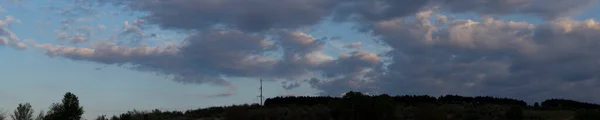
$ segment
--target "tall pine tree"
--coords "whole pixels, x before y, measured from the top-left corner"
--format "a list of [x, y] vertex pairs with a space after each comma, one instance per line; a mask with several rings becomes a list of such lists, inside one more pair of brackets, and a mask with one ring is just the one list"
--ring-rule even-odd
[[44, 118], [44, 120], [80, 120], [82, 115], [84, 112], [83, 107], [79, 106], [79, 101], [77, 96], [69, 92], [67, 92], [64, 96], [62, 103], [56, 103], [52, 105]]

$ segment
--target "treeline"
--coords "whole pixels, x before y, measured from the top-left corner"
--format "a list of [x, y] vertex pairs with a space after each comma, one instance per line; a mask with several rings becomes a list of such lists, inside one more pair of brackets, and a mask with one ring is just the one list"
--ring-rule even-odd
[[[454, 95], [448, 95], [436, 97], [424, 95], [406, 95], [400, 96], [378, 95], [366, 95], [359, 92], [349, 92], [341, 97], [320, 96], [322, 97], [297, 96], [268, 98], [263, 105], [256, 104], [248, 105], [239, 105], [220, 107], [214, 107], [183, 111], [163, 111], [159, 110], [145, 111], [135, 110], [112, 116], [99, 116], [93, 120], [220, 120], [551, 120], [560, 119], [583, 120], [600, 120], [600, 105], [563, 99], [548, 99], [539, 104], [529, 105], [522, 100], [484, 96], [473, 97]], [[61, 103], [52, 104], [48, 112], [41, 112], [34, 118], [34, 111], [29, 103], [21, 104], [9, 116], [15, 120], [82, 120], [81, 116], [84, 111], [75, 95], [71, 93], [66, 93]], [[0, 113], [0, 120], [5, 120], [8, 115]]]
[[[475, 105], [488, 104], [502, 105], [517, 106], [526, 107], [527, 105], [526, 101], [521, 100], [506, 98], [499, 98], [487, 96], [481, 96], [473, 97], [454, 95], [447, 95], [438, 97], [438, 98], [430, 96], [424, 95], [405, 95], [403, 96], [395, 96], [391, 97], [395, 103], [410, 104], [408, 105], [417, 104], [477, 104]], [[331, 96], [323, 97], [297, 96], [288, 96], [286, 97], [281, 97], [269, 98], [265, 100], [264, 105], [267, 106], [276, 106], [299, 105], [306, 105], [310, 106], [315, 105], [324, 105], [328, 104], [333, 101], [341, 100], [344, 98], [336, 97], [329, 97]], [[380, 95], [378, 96], [369, 96], [372, 97], [386, 97], [389, 95]], [[348, 94], [356, 94], [351, 92]], [[576, 105], [571, 103], [568, 105]], [[588, 107], [590, 106], [582, 105]], [[600, 108], [599, 106], [595, 108]]]
[[455, 95], [448, 95], [436, 97], [424, 95], [407, 95], [399, 96], [379, 95], [373, 96], [363, 94], [359, 92], [349, 92], [342, 97], [320, 96], [315, 97], [305, 96], [294, 96], [270, 98], [266, 99], [263, 106], [257, 104], [249, 105], [239, 105], [223, 107], [213, 107], [182, 112], [160, 112], [158, 109], [151, 112], [142, 112], [136, 111], [126, 113], [101, 120], [188, 120], [201, 118], [204, 120], [546, 120], [561, 119], [584, 120], [600, 120], [600, 107], [595, 104], [559, 99], [549, 99], [540, 104], [529, 105], [523, 100], [485, 96], [472, 97]]
[[[515, 99], [509, 98], [502, 98], [487, 96], [480, 96], [472, 97], [468, 96], [450, 95], [436, 97], [438, 98], [426, 95], [404, 95], [402, 96], [392, 96], [391, 98], [395, 103], [402, 104], [412, 105], [417, 104], [462, 104], [483, 105], [487, 104], [526, 107], [534, 108], [538, 109], [565, 110], [590, 109], [600, 109], [600, 105], [596, 104], [564, 99], [548, 99], [543, 101], [541, 105], [536, 102], [532, 105], [528, 105], [528, 103], [522, 100]], [[343, 100], [344, 98], [339, 97], [323, 96], [314, 97], [308, 96], [287, 96], [283, 97], [279, 97], [269, 98], [264, 101], [264, 106], [288, 106], [292, 105], [301, 106], [326, 105], [333, 101]], [[376, 98], [379, 97], [385, 97], [389, 95], [385, 95], [373, 96], [367, 96], [370, 97]], [[361, 94], [356, 92], [349, 92], [349, 94]]]
[[[54, 103], [49, 107], [49, 111], [46, 112], [40, 111], [38, 115], [34, 117], [34, 112], [35, 112], [30, 103], [23, 103], [18, 105], [18, 106], [10, 116], [13, 120], [82, 120], [82, 116], [84, 112], [83, 107], [79, 106], [79, 101], [77, 96], [69, 92], [67, 92], [63, 97], [61, 103]], [[0, 120], [7, 120], [8, 116], [4, 113], [0, 113]]]
[[550, 99], [542, 102], [541, 107], [547, 109], [569, 110], [586, 109], [600, 109], [600, 105], [596, 104], [589, 103], [576, 101], [572, 100], [560, 99]]

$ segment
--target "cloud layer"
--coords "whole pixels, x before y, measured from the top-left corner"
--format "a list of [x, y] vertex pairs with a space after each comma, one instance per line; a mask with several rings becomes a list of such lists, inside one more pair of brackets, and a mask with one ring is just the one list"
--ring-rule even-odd
[[[600, 50], [600, 22], [595, 20], [574, 20], [569, 18], [583, 11], [598, 0], [508, 0], [278, 0], [170, 0], [166, 1], [146, 0], [96, 0], [90, 3], [107, 3], [111, 5], [121, 5], [134, 11], [149, 13], [138, 20], [124, 24], [124, 29], [118, 36], [133, 36], [132, 40], [143, 36], [144, 25], [156, 25], [165, 30], [185, 31], [189, 33], [182, 43], [174, 44], [129, 46], [118, 44], [111, 40], [91, 41], [89, 47], [77, 47], [48, 44], [34, 44], [51, 56], [129, 67], [136, 70], [154, 72], [172, 76], [173, 80], [186, 83], [213, 84], [236, 89], [225, 78], [232, 77], [273, 79], [285, 81], [283, 87], [287, 89], [297, 88], [303, 82], [319, 90], [325, 95], [338, 95], [353, 89], [373, 93], [412, 94], [445, 94], [490, 95], [516, 97], [531, 100], [538, 100], [547, 97], [568, 97], [582, 100], [599, 101], [598, 94], [583, 91], [594, 91], [600, 89], [600, 54], [594, 51]], [[393, 49], [382, 54], [359, 50], [339, 55], [325, 53], [326, 39], [318, 39], [301, 30], [326, 20], [353, 23], [358, 27], [357, 31], [377, 38], [376, 42]], [[544, 21], [540, 24], [494, 19], [506, 15], [520, 15], [540, 18]], [[77, 43], [87, 41], [83, 34], [61, 36], [58, 38]], [[451, 15], [455, 13], [475, 13], [480, 19], [458, 19]], [[73, 7], [78, 9], [64, 9], [67, 13], [94, 13], [91, 8]], [[8, 37], [0, 41], [0, 45], [19, 46]], [[362, 46], [362, 41], [343, 46], [349, 50]], [[236, 92], [229, 91], [215, 96], [227, 96]], [[10, 36], [9, 32], [1, 32], [5, 36]]]
[[[445, 16], [432, 14], [429, 10], [416, 14], [416, 21], [409, 22], [404, 19], [398, 19], [378, 22], [369, 28], [373, 31], [373, 35], [381, 37], [381, 41], [394, 49], [388, 53], [393, 58], [393, 63], [387, 66], [387, 74], [382, 76], [374, 84], [380, 88], [372, 91], [391, 93], [448, 94], [491, 95], [517, 97], [532, 100], [538, 100], [544, 97], [565, 97], [590, 100], [599, 100], [591, 94], [581, 94], [581, 92], [589, 90], [597, 90], [598, 74], [599, 63], [598, 58], [600, 54], [590, 51], [597, 51], [600, 40], [596, 34], [591, 34], [600, 32], [598, 21], [593, 20], [577, 21], [566, 19], [550, 21], [536, 26], [525, 22], [518, 22], [497, 20], [490, 18], [481, 18], [480, 22], [459, 19], [444, 22]], [[432, 17], [439, 20], [436, 24], [430, 21]]]

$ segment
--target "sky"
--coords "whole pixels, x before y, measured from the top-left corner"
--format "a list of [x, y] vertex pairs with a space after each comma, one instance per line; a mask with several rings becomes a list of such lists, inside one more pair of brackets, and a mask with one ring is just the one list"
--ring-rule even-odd
[[264, 79], [264, 97], [318, 95], [339, 96], [348, 91], [359, 91], [370, 94], [388, 94], [392, 95], [419, 94], [433, 95], [456, 94], [470, 96], [484, 95], [522, 99], [531, 102], [538, 102], [548, 98], [565, 98], [588, 102], [600, 103], [600, 93], [592, 92], [600, 90], [600, 40], [600, 5], [599, 0], [481, 0], [200, 0], [0, 0], [0, 109], [10, 111], [20, 103], [30, 102], [36, 110], [46, 110], [52, 103], [59, 102], [65, 92], [71, 92], [77, 95], [86, 111], [84, 117], [91, 118], [100, 115], [113, 115], [135, 109], [187, 110], [205, 107], [259, 102], [259, 80]]

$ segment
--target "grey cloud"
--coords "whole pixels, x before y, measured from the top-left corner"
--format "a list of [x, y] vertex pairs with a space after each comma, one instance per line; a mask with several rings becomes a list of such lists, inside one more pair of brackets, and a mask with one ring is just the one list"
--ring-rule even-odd
[[143, 31], [148, 28], [147, 27], [144, 20], [140, 20], [139, 19], [128, 22], [130, 21], [126, 21], [123, 23], [122, 30], [113, 38], [115, 39], [125, 41], [128, 43], [133, 44], [138, 44], [147, 39], [157, 37], [153, 34], [148, 35]]
[[[492, 85], [480, 85], [483, 81], [487, 82], [492, 81], [511, 82], [507, 69], [515, 55], [521, 51], [525, 51], [529, 43], [521, 40], [530, 38], [529, 34], [513, 34], [520, 31], [523, 32], [533, 31], [533, 26], [527, 23], [514, 23], [488, 19], [483, 20], [484, 22], [476, 22], [468, 20], [457, 20], [445, 23], [445, 29], [440, 29], [427, 21], [433, 15], [428, 11], [416, 15], [417, 21], [411, 23], [407, 23], [402, 19], [380, 22], [373, 26], [374, 35], [382, 36], [382, 41], [394, 49], [390, 54], [394, 62], [387, 67], [389, 74], [383, 76], [381, 84], [383, 91], [395, 93], [400, 92], [400, 87], [409, 93], [430, 94], [440, 94], [457, 93], [474, 95], [473, 91], [491, 92], [495, 89], [486, 89]], [[400, 85], [404, 87], [394, 86]]]
[[498, 15], [502, 16], [507, 15], [533, 15], [550, 20], [571, 16], [581, 12], [598, 1], [596, 0], [514, 0], [368, 0], [358, 1], [349, 0], [339, 3], [338, 9], [334, 11], [335, 15], [334, 17], [336, 21], [343, 21], [354, 20], [367, 23], [363, 24], [370, 24], [370, 22], [383, 21], [409, 16], [423, 10], [436, 9], [453, 13], [473, 13], [481, 15]]
[[293, 83], [287, 84], [287, 82], [283, 82], [282, 84], [283, 86], [281, 87], [287, 90], [295, 89], [296, 88], [300, 87], [300, 83], [299, 82], [295, 82]]
[[289, 79], [293, 80], [305, 75], [313, 71], [326, 62], [334, 59], [321, 51], [324, 49], [324, 42], [315, 38], [310, 35], [301, 32], [291, 31], [287, 31], [283, 30], [281, 31], [275, 31], [274, 35], [281, 52], [283, 53], [281, 58], [277, 64], [275, 65], [276, 69], [273, 74], [277, 74], [283, 76], [282, 78]]
[[[362, 70], [344, 74], [337, 77], [321, 78], [313, 78], [308, 81], [312, 88], [315, 88], [319, 90], [321, 95], [328, 95], [337, 96], [350, 91], [374, 92], [378, 92], [380, 86], [377, 86], [376, 84], [381, 74], [377, 72], [383, 72], [381, 71], [368, 71], [366, 68]], [[381, 91], [383, 92], [387, 92], [389, 91]]]
[[396, 18], [410, 15], [423, 9], [430, 4], [434, 0], [348, 0], [347, 2], [341, 3], [338, 10], [333, 13], [335, 13], [334, 20], [339, 21], [355, 20], [364, 21], [376, 21]]
[[442, 6], [448, 6], [446, 7], [449, 11], [456, 12], [465, 13], [474, 11], [474, 12], [482, 14], [499, 14], [503, 15], [516, 14], [531, 14], [539, 16], [547, 19], [551, 19], [568, 16], [581, 11], [598, 1], [596, 0], [443, 0]]
[[351, 90], [368, 91], [376, 91], [378, 86], [374, 86], [373, 82], [376, 82], [383, 73], [382, 64], [380, 56], [376, 54], [363, 51], [356, 51], [351, 53], [351, 55], [342, 55], [337, 59], [324, 64], [321, 68], [323, 78], [314, 78], [308, 81], [312, 88], [316, 88], [322, 90], [320, 94], [331, 95], [338, 95]]
[[281, 44], [282, 48], [289, 53], [304, 53], [304, 54], [322, 50], [324, 47], [324, 42], [316, 39], [314, 38], [310, 35], [300, 32], [280, 31], [277, 35], [279, 40], [279, 44]]
[[269, 71], [270, 67], [277, 62], [273, 59], [262, 57], [264, 53], [275, 49], [273, 43], [266, 40], [265, 36], [248, 34], [238, 31], [217, 30], [206, 33], [191, 35], [186, 42], [186, 46], [182, 47], [180, 52], [184, 57], [186, 63], [190, 63], [189, 67], [203, 68], [207, 70], [212, 70], [222, 72], [234, 76], [248, 76], [264, 74], [269, 74], [263, 71]]
[[592, 7], [600, 1], [597, 0], [539, 0], [531, 2], [531, 7], [530, 7], [522, 9], [521, 12], [533, 14], [540, 16], [547, 19], [558, 18], [567, 17], [579, 14], [588, 9]]
[[529, 7], [532, 3], [532, 2], [536, 0], [443, 0], [442, 4], [444, 4], [444, 6], [449, 6], [446, 8], [453, 12], [470, 12], [475, 10], [475, 11], [486, 14], [504, 14], [517, 12], [518, 10], [522, 8]]
[[188, 60], [181, 54], [178, 53], [181, 46], [177, 46], [172, 44], [161, 46], [154, 46], [154, 47], [143, 45], [136, 47], [121, 46], [107, 41], [98, 41], [93, 43], [90, 48], [82, 48], [67, 46], [47, 44], [35, 44], [36, 47], [44, 50], [49, 57], [62, 57], [74, 60], [88, 61], [112, 65], [118, 65], [141, 71], [155, 72], [164, 75], [169, 76], [172, 80], [183, 83], [193, 83], [212, 84], [220, 86], [230, 86], [232, 85], [223, 79], [216, 73], [209, 70], [210, 69], [197, 68], [193, 64], [189, 65]]
[[134, 11], [148, 13], [148, 15], [142, 18], [151, 24], [155, 24], [165, 29], [188, 30], [205, 30], [213, 28], [230, 28], [254, 32], [275, 29], [293, 29], [313, 25], [328, 17], [332, 17], [337, 21], [342, 21], [357, 20], [362, 22], [377, 21], [383, 21], [411, 15], [419, 11], [431, 9], [437, 9], [454, 13], [474, 13], [484, 15], [513, 15], [517, 14], [526, 15], [536, 15], [548, 19], [553, 19], [568, 16], [582, 10], [598, 0], [553, 0], [549, 2], [548, 0], [281, 0], [277, 1], [267, 0], [170, 0], [166, 1], [146, 0], [93, 0], [91, 1], [79, 1], [75, 3], [80, 7], [74, 7], [63, 11], [70, 11], [74, 10], [87, 11], [94, 10], [89, 6], [93, 6], [97, 3], [104, 4], [108, 3], [113, 5], [122, 6]]
[[[143, 46], [132, 48], [110, 45], [102, 45], [93, 49], [81, 48], [45, 47], [51, 54], [78, 60], [86, 60], [109, 64], [132, 64], [137, 69], [175, 75], [175, 80], [186, 82], [228, 84], [221, 76], [236, 77], [255, 77], [295, 79], [316, 71], [319, 78], [311, 79], [309, 83], [312, 87], [323, 90], [323, 94], [337, 95], [350, 90], [358, 90], [375, 93], [441, 94], [494, 95], [532, 99], [542, 96], [564, 95], [579, 99], [600, 100], [600, 98], [589, 98], [590, 94], [575, 94], [582, 91], [598, 90], [598, 74], [592, 71], [598, 71], [598, 54], [591, 51], [597, 51], [598, 29], [596, 21], [578, 21], [558, 19], [573, 14], [597, 0], [557, 0], [550, 2], [543, 0], [334, 0], [284, 0], [275, 2], [268, 0], [178, 0], [161, 1], [140, 0], [99, 0], [99, 1], [124, 5], [133, 10], [150, 13], [141, 19], [165, 29], [201, 31], [186, 38], [183, 46], [173, 46], [168, 49]], [[381, 42], [394, 49], [383, 56], [363, 51], [357, 51], [335, 59], [321, 52], [323, 48], [322, 42], [307, 35], [292, 31], [302, 27], [314, 25], [328, 16], [342, 22], [355, 21], [365, 33], [370, 33]], [[479, 22], [471, 20], [456, 20], [444, 15], [438, 15], [431, 9], [453, 13], [475, 13], [481, 15], [535, 15], [547, 19], [546, 23], [538, 26], [523, 22], [513, 22], [484, 18]], [[392, 61], [387, 64], [382, 62], [384, 57], [389, 57]], [[282, 51], [282, 57], [267, 55]], [[430, 18], [435, 18], [436, 22], [430, 22]], [[227, 30], [213, 30], [220, 27]]]
[[294, 28], [312, 25], [318, 22], [329, 14], [339, 0], [281, 0], [279, 1], [265, 0], [178, 0], [160, 1], [138, 0], [126, 0], [122, 1], [104, 0], [99, 1], [104, 2], [119, 4], [127, 6], [131, 9], [151, 13], [147, 16], [143, 18], [150, 23], [156, 24], [166, 29], [202, 30], [215, 27], [219, 25], [224, 25], [225, 27], [236, 28], [247, 31], [257, 31], [268, 30], [274, 28]]
[[90, 48], [78, 48], [66, 46], [59, 46], [48, 44], [37, 44], [36, 46], [45, 50], [49, 56], [58, 56], [78, 60], [92, 61], [106, 64], [127, 65], [136, 70], [157, 72], [169, 75], [173, 75], [174, 80], [186, 83], [211, 83], [224, 85], [228, 83], [221, 77], [267, 77], [276, 78], [285, 75], [289, 75], [292, 73], [282, 73], [279, 69], [285, 67], [277, 67], [281, 64], [279, 59], [266, 56], [266, 52], [271, 52], [277, 49], [274, 42], [267, 40], [264, 35], [257, 35], [244, 33], [240, 31], [230, 30], [213, 30], [208, 32], [192, 34], [186, 39], [182, 45], [173, 45], [152, 47], [144, 45], [136, 47], [131, 47], [120, 45], [106, 41], [95, 42]]
[[[349, 55], [343, 55], [336, 59], [322, 53], [323, 43], [309, 35], [294, 31], [274, 31], [273, 40], [269, 40], [265, 35], [257, 34], [250, 34], [235, 30], [226, 30], [216, 29], [209, 32], [205, 32], [192, 34], [180, 45], [157, 46], [153, 47], [147, 46], [129, 47], [105, 41], [94, 42], [90, 48], [80, 48], [47, 44], [37, 44], [36, 47], [44, 49], [49, 56], [57, 56], [72, 59], [124, 66], [137, 70], [155, 72], [174, 77], [170, 78], [183, 83], [212, 84], [227, 86], [231, 85], [222, 77], [238, 77], [295, 80], [311, 73], [315, 73], [320, 76], [317, 71], [321, 71], [333, 80], [341, 77], [358, 80], [365, 77], [370, 71], [368, 67], [382, 65], [377, 54], [360, 51], [353, 52]], [[295, 84], [283, 87], [292, 88], [299, 86], [298, 81], [289, 81]], [[282, 56], [274, 56], [269, 54], [280, 50], [283, 52]]]
[[233, 76], [249, 76], [259, 74], [266, 69], [272, 64], [271, 60], [254, 55], [259, 55], [262, 51], [257, 49], [262, 49], [266, 50], [270, 46], [262, 37], [249, 35], [234, 31], [214, 31], [210, 33], [192, 35], [186, 39], [185, 45], [181, 46], [172, 45], [152, 47], [146, 46], [132, 47], [122, 46], [105, 41], [105, 42], [96, 43], [92, 48], [75, 48], [66, 46], [38, 45], [38, 47], [46, 49], [48, 55], [66, 57], [71, 59], [92, 61], [106, 64], [131, 65], [135, 69], [146, 71], [152, 71], [174, 76], [174, 80], [186, 83], [211, 83], [225, 85], [227, 82], [220, 77], [223, 74]]
[[127, 21], [124, 22], [123, 27], [124, 29], [120, 35], [133, 34], [139, 35], [142, 34], [142, 30], [144, 27], [144, 21], [142, 20], [135, 20], [130, 23]]
[[[548, 74], [562, 80], [573, 81], [598, 80], [599, 74], [593, 71], [598, 71], [600, 55], [596, 52], [600, 43], [600, 35], [596, 34], [600, 31], [600, 24], [594, 20], [577, 21], [569, 20], [558, 20], [542, 25], [536, 29], [536, 33], [533, 39], [538, 48], [522, 60], [518, 61], [520, 63], [511, 67], [512, 72], [527, 73]], [[525, 76], [534, 75], [536, 74], [524, 74]]]
[[342, 54], [338, 59], [333, 61], [329, 61], [329, 63], [324, 65], [322, 69], [324, 69], [324, 75], [327, 77], [337, 77], [348, 74], [349, 73], [356, 73], [361, 72], [366, 68], [371, 68], [375, 66], [380, 65], [381, 63], [380, 57], [376, 54], [363, 51], [356, 51], [351, 53], [351, 55]]
[[[415, 15], [416, 21], [409, 22], [402, 18], [378, 22], [371, 26], [372, 34], [381, 38], [380, 40], [394, 49], [386, 54], [394, 60], [384, 68], [387, 70], [370, 82], [352, 82], [358, 80], [348, 79], [339, 81], [327, 82], [329, 80], [314, 80], [310, 83], [315, 87], [325, 91], [323, 94], [336, 95], [348, 89], [362, 90], [368, 92], [374, 92], [398, 94], [429, 94], [433, 95], [450, 94], [477, 95], [490, 95], [522, 98], [528, 100], [539, 100], [549, 97], [566, 97], [581, 100], [598, 102], [600, 98], [588, 96], [597, 96], [597, 93], [581, 94], [585, 91], [598, 91], [599, 74], [594, 71], [599, 71], [600, 65], [599, 60], [600, 54], [592, 51], [598, 51], [600, 38], [596, 33], [600, 32], [600, 24], [595, 20], [578, 21], [562, 19], [545, 23], [537, 26], [527, 23], [496, 20], [491, 18], [482, 18], [480, 22], [468, 20], [452, 20], [438, 26], [429, 20], [433, 17], [443, 17], [428, 10]], [[366, 86], [356, 88], [357, 84], [348, 83], [361, 83], [360, 86]]]

